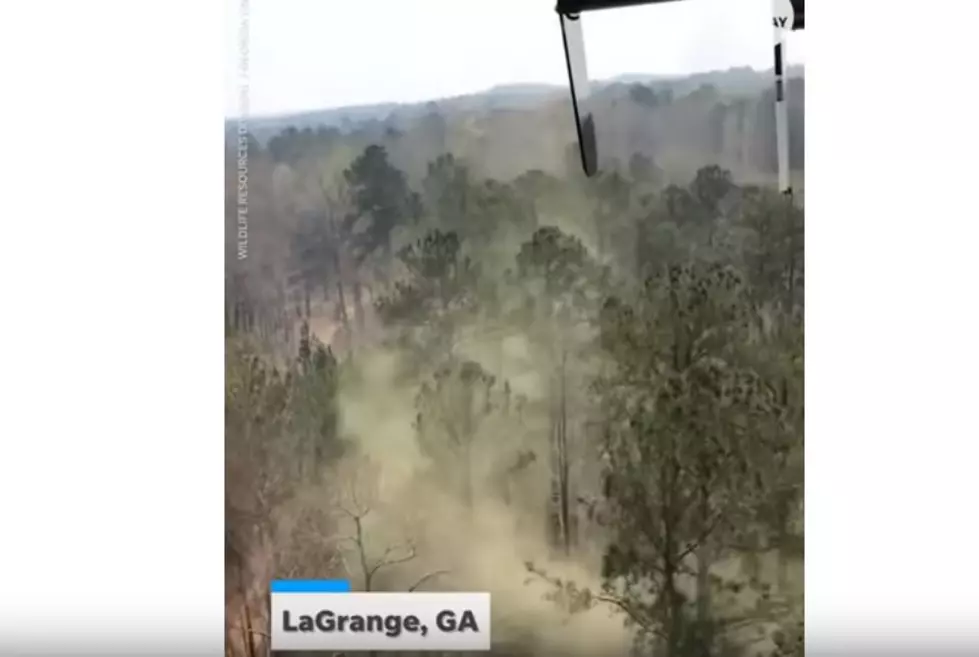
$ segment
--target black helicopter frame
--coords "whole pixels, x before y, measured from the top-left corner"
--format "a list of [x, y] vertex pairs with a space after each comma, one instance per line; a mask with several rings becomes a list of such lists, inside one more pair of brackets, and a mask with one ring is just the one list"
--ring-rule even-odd
[[[589, 107], [590, 87], [588, 78], [581, 19], [583, 13], [591, 11], [688, 0], [558, 0], [556, 8], [560, 20], [573, 109], [583, 170], [587, 176], [594, 176], [598, 170], [598, 149], [594, 113]], [[774, 63], [776, 101], [776, 144], [778, 165], [779, 187], [784, 193], [791, 194], [789, 175], [788, 146], [789, 141], [784, 73], [785, 51], [785, 36], [789, 31], [804, 30], [804, 0], [773, 0], [772, 22], [775, 34]]]

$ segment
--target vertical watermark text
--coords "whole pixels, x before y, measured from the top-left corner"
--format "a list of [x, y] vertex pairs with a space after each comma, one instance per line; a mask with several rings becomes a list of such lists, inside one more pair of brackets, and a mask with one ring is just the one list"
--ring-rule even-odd
[[237, 254], [238, 260], [245, 260], [248, 255], [248, 176], [249, 142], [248, 122], [249, 110], [249, 0], [240, 0], [238, 32], [238, 109], [237, 134], [237, 189], [236, 220]]

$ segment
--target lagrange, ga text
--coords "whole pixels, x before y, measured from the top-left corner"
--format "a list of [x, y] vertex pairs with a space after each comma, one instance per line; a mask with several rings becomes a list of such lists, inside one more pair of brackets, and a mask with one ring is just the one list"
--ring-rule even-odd
[[[429, 626], [414, 615], [409, 614], [404, 616], [394, 614], [383, 616], [377, 614], [369, 615], [338, 615], [330, 609], [320, 610], [315, 616], [302, 614], [295, 620], [287, 609], [282, 613], [283, 632], [368, 632], [383, 633], [386, 637], [396, 638], [404, 632], [419, 632], [423, 637], [428, 634]], [[437, 612], [434, 621], [435, 628], [442, 632], [480, 632], [476, 618], [472, 610], [464, 609], [457, 611], [447, 609]]]
[[271, 594], [272, 611], [271, 624], [272, 651], [301, 650], [366, 651], [477, 651], [490, 649], [490, 597], [488, 593], [437, 593], [423, 592], [401, 593], [275, 593]]

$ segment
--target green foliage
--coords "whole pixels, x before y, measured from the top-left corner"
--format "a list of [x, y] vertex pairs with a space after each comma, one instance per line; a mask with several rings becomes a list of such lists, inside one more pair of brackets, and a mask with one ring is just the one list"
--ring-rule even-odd
[[533, 234], [530, 240], [522, 245], [516, 257], [516, 262], [519, 274], [524, 280], [540, 282], [542, 288], [541, 292], [549, 299], [556, 299], [560, 296], [578, 291], [596, 272], [596, 266], [580, 240], [565, 233], [556, 227], [546, 227], [538, 230]]
[[691, 194], [703, 210], [712, 218], [717, 214], [720, 204], [735, 188], [731, 178], [731, 173], [716, 165], [709, 165], [698, 170], [695, 177], [690, 186]]
[[[338, 434], [339, 410], [337, 403], [340, 376], [339, 365], [331, 350], [310, 336], [304, 323], [296, 360], [283, 371], [268, 364], [259, 351], [246, 342], [233, 338], [226, 343], [226, 381], [225, 424], [229, 461], [237, 467], [258, 469], [268, 480], [268, 485], [284, 498], [291, 494], [292, 488], [308, 476], [314, 476], [325, 463], [343, 452], [344, 446]], [[296, 453], [304, 455], [302, 459], [296, 460]]]
[[339, 410], [337, 402], [340, 375], [339, 364], [330, 347], [324, 345], [310, 335], [308, 324], [304, 323], [301, 328], [301, 336], [295, 378], [295, 429], [301, 431], [309, 445], [310, 459], [309, 464], [312, 472], [318, 474], [319, 470], [329, 462], [339, 457], [343, 450], [343, 444], [338, 440], [339, 420]]
[[433, 161], [428, 163], [426, 176], [422, 183], [424, 202], [429, 211], [437, 217], [442, 226], [458, 228], [465, 224], [470, 196], [471, 175], [467, 166], [451, 154], [442, 154]]
[[741, 208], [744, 226], [751, 232], [743, 250], [746, 266], [761, 297], [773, 300], [789, 311], [801, 306], [803, 284], [804, 220], [802, 210], [785, 197], [771, 190], [750, 188], [744, 190]]
[[299, 130], [291, 125], [270, 139], [267, 148], [274, 161], [292, 164], [298, 163], [304, 159], [326, 154], [341, 143], [342, 133], [335, 128], [321, 127], [315, 130], [309, 127]]
[[511, 185], [494, 180], [488, 180], [475, 188], [472, 211], [465, 221], [471, 226], [469, 233], [475, 239], [491, 237], [496, 231], [510, 227], [518, 227], [527, 228], [532, 227], [534, 219], [533, 206], [519, 196]]
[[688, 190], [675, 184], [671, 184], [663, 190], [663, 198], [668, 218], [676, 222], [686, 222], [691, 220], [695, 220], [699, 217], [699, 213], [697, 212], [696, 199]]
[[[351, 189], [354, 211], [346, 220], [346, 229], [356, 235], [354, 246], [360, 260], [381, 248], [390, 253], [392, 233], [399, 224], [415, 222], [421, 215], [421, 198], [409, 188], [405, 175], [389, 162], [387, 150], [383, 146], [372, 144], [344, 171], [344, 179]], [[365, 220], [368, 225], [357, 228], [357, 223]]]
[[473, 463], [474, 444], [480, 434], [480, 429], [493, 410], [496, 379], [475, 361], [451, 359], [437, 369], [431, 377], [420, 386], [416, 399], [417, 414], [415, 428], [421, 450], [433, 461], [440, 472], [450, 473], [449, 480], [454, 480], [466, 505], [471, 506], [474, 498]]
[[282, 430], [284, 414], [291, 400], [291, 389], [292, 379], [290, 374], [282, 375], [277, 368], [270, 367], [247, 345], [232, 341], [226, 345], [225, 410], [225, 423], [227, 435], [239, 437], [249, 442], [257, 438], [256, 443], [261, 443], [263, 438]]
[[634, 84], [629, 86], [629, 97], [636, 103], [651, 108], [655, 108], [664, 103], [665, 99], [661, 99], [653, 88], [640, 84]]
[[475, 306], [475, 286], [478, 276], [478, 268], [469, 257], [462, 253], [460, 240], [456, 233], [433, 230], [417, 241], [402, 248], [397, 255], [405, 274], [395, 281], [391, 290], [377, 300], [375, 305], [380, 318], [389, 325], [410, 329], [425, 324], [428, 330], [413, 332], [421, 337], [414, 342], [427, 354], [430, 348], [447, 347], [451, 350], [455, 328], [460, 316], [470, 312]]

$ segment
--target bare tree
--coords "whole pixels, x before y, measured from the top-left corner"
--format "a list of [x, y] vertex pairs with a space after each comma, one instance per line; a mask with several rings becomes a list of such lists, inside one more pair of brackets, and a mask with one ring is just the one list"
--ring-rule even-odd
[[[335, 478], [338, 484], [334, 506], [349, 526], [349, 531], [336, 537], [336, 542], [341, 548], [340, 557], [348, 576], [359, 571], [364, 591], [375, 591], [376, 579], [382, 571], [414, 560], [418, 553], [414, 540], [409, 536], [403, 540], [388, 544], [377, 550], [371, 543], [367, 528], [367, 521], [370, 516], [380, 513], [377, 507], [380, 499], [380, 473], [378, 467], [365, 458], [361, 457], [336, 469]], [[406, 589], [411, 592], [427, 582], [449, 571], [440, 569], [427, 572]], [[350, 560], [356, 563], [350, 567]]]

